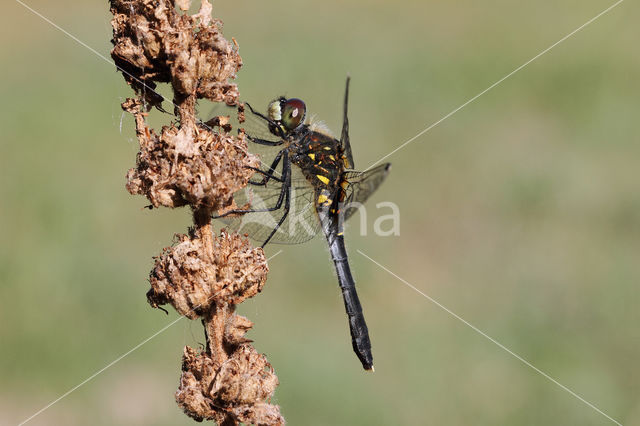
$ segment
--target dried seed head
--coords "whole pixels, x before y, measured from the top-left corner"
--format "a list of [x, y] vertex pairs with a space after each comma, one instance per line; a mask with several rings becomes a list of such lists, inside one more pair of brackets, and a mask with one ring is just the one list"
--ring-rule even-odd
[[213, 382], [209, 396], [221, 402], [223, 406], [247, 404], [258, 401], [264, 401], [272, 395], [278, 384], [278, 379], [273, 373], [273, 369], [267, 361], [265, 356], [257, 353], [253, 347], [248, 345], [240, 345], [230, 356], [220, 369]]
[[234, 136], [221, 132], [212, 132], [209, 128], [199, 125], [193, 130], [189, 127], [163, 126], [160, 136], [146, 126], [141, 100], [128, 99], [123, 105], [124, 109], [134, 115], [140, 147], [135, 168], [130, 169], [127, 175], [127, 190], [134, 195], [145, 195], [154, 207], [179, 207], [189, 204], [195, 208], [206, 207], [212, 210], [218, 210], [230, 205], [233, 193], [244, 187], [254, 172], [249, 167], [259, 167], [259, 158], [247, 152], [247, 145], [244, 133]]
[[[244, 133], [232, 137], [230, 121], [224, 117], [218, 117], [205, 124], [199, 123], [196, 112], [197, 100], [202, 98], [237, 105], [238, 87], [231, 82], [242, 63], [235, 40], [231, 43], [222, 37], [220, 21], [211, 19], [211, 0], [202, 0], [199, 12], [194, 15], [185, 14], [191, 5], [191, 0], [110, 0], [113, 17], [113, 59], [140, 99], [126, 99], [122, 107], [134, 116], [140, 148], [135, 166], [127, 173], [127, 188], [130, 193], [146, 196], [153, 206], [177, 207], [189, 205], [193, 210], [194, 228], [189, 235], [177, 235], [175, 243], [156, 258], [150, 277], [151, 288], [147, 293], [148, 302], [154, 307], [170, 303], [180, 314], [192, 319], [202, 317], [207, 343], [205, 352], [199, 353], [187, 346], [184, 351], [182, 373], [176, 400], [188, 415], [199, 421], [209, 419], [227, 425], [240, 422], [267, 425], [285, 424], [278, 407], [265, 402], [272, 396], [278, 381], [265, 357], [256, 352], [244, 335], [253, 325], [248, 319], [234, 314], [235, 305], [260, 292], [265, 282], [268, 268], [262, 248], [252, 248], [246, 238], [224, 232], [214, 239], [211, 228], [211, 213], [234, 209], [232, 195], [246, 185], [260, 163], [258, 158], [248, 153]], [[163, 98], [154, 91], [157, 83], [172, 83], [174, 111], [180, 123], [162, 127], [159, 133], [148, 127], [145, 118], [152, 106], [161, 109]], [[244, 122], [244, 108], [239, 104], [239, 120]]]
[[213, 260], [207, 252], [200, 238], [184, 235], [177, 235], [177, 244], [164, 249], [162, 254], [157, 260], [150, 276], [151, 288], [147, 294], [148, 301], [154, 307], [169, 303], [181, 314], [191, 319], [196, 319], [213, 306], [226, 303], [234, 305], [260, 292], [266, 280], [268, 268], [262, 248], [252, 248], [247, 239], [235, 234], [230, 235], [223, 231], [220, 236], [214, 239]]
[[259, 354], [250, 345], [241, 345], [233, 352], [225, 363], [218, 370], [215, 363], [206, 352], [197, 353], [193, 348], [185, 347], [180, 385], [176, 394], [176, 400], [185, 413], [196, 420], [210, 419], [220, 423], [229, 416], [236, 421], [247, 423], [276, 425], [285, 423], [277, 406], [266, 403], [275, 391], [278, 381], [264, 355]]
[[259, 403], [252, 405], [246, 405], [234, 407], [231, 411], [237, 420], [245, 424], [266, 425], [284, 425], [285, 421], [280, 412], [279, 406], [266, 403]]
[[208, 396], [206, 391], [209, 387], [215, 376], [216, 370], [213, 360], [204, 352], [197, 353], [192, 347], [185, 346], [183, 356], [182, 374], [180, 380], [180, 384], [175, 396], [177, 402], [187, 415], [199, 421], [206, 419], [212, 419], [217, 420], [218, 413], [215, 409], [215, 406]]
[[[152, 105], [158, 105], [163, 99], [148, 89], [155, 89], [157, 82], [171, 82], [175, 93], [184, 96], [194, 95], [214, 101], [223, 101], [229, 104], [236, 104], [238, 97], [237, 85], [228, 81], [236, 77], [236, 73], [242, 64], [237, 45], [226, 40], [221, 33], [222, 21], [211, 19], [212, 7], [208, 0], [202, 0], [199, 13], [192, 16], [178, 12], [171, 0], [111, 0], [113, 36], [112, 42], [114, 46], [111, 54], [117, 66], [124, 71], [124, 76], [127, 82]], [[183, 10], [188, 9], [189, 1], [178, 1], [178, 6]]]

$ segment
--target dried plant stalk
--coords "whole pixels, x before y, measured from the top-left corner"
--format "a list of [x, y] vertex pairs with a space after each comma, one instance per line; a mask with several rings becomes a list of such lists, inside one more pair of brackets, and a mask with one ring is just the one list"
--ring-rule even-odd
[[[187, 235], [177, 235], [175, 243], [156, 258], [150, 277], [151, 288], [146, 295], [153, 308], [170, 303], [180, 314], [192, 319], [201, 318], [205, 329], [206, 349], [200, 352], [188, 346], [184, 348], [181, 380], [175, 399], [186, 414], [199, 421], [206, 419], [225, 425], [244, 423], [267, 425], [285, 424], [278, 406], [268, 403], [279, 381], [265, 356], [258, 353], [244, 335], [254, 324], [234, 312], [236, 305], [262, 291], [268, 268], [263, 249], [252, 247], [244, 237], [224, 232], [214, 238], [211, 223], [212, 214], [233, 205], [232, 194], [247, 184], [259, 160], [248, 152], [244, 135], [231, 136], [229, 126], [219, 125], [215, 130], [196, 119], [196, 103], [198, 99], [235, 104], [238, 99], [238, 86], [231, 82], [242, 63], [235, 40], [231, 43], [221, 35], [221, 22], [211, 18], [212, 7], [208, 0], [202, 0], [198, 14], [187, 15], [191, 1], [143, 0], [111, 0], [113, 35], [112, 56], [127, 82], [139, 96], [125, 100], [121, 107], [134, 116], [140, 149], [135, 166], [127, 174], [127, 188], [130, 194], [146, 196], [153, 207], [171, 207], [190, 206], [193, 211], [194, 226]], [[147, 126], [146, 114], [153, 107], [162, 109], [162, 98], [155, 90], [157, 83], [170, 83], [174, 94], [174, 111], [180, 122], [163, 126], [159, 133]]]

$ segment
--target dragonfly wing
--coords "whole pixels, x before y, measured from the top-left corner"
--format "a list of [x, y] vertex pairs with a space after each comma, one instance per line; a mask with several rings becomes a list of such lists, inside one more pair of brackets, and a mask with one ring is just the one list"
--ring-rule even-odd
[[343, 116], [343, 124], [340, 141], [344, 156], [345, 160], [345, 167], [351, 169], [355, 168], [354, 164], [350, 142], [349, 133], [348, 108], [348, 99], [349, 91], [350, 77], [348, 76], [346, 81], [346, 85], [344, 101]]
[[[298, 244], [312, 239], [320, 231], [320, 223], [315, 207], [315, 191], [313, 187], [303, 176], [298, 167], [292, 166], [292, 173], [290, 210], [286, 218], [271, 239], [269, 243], [286, 244]], [[285, 211], [285, 202], [283, 198], [280, 208], [274, 211], [249, 213], [233, 217], [227, 217], [220, 219], [226, 224], [228, 228], [242, 234], [246, 234], [253, 240], [259, 243], [263, 243], [277, 225]], [[249, 204], [251, 209], [262, 209], [275, 207], [282, 191], [282, 184], [271, 180], [266, 187], [256, 186], [249, 186], [233, 195], [234, 199], [239, 208]]]
[[348, 186], [345, 190], [346, 194], [344, 205], [345, 205], [345, 220], [352, 216], [360, 206], [364, 204], [371, 195], [381, 184], [387, 176], [391, 167], [391, 163], [386, 163], [364, 172], [352, 171], [345, 172], [345, 177], [348, 182]]

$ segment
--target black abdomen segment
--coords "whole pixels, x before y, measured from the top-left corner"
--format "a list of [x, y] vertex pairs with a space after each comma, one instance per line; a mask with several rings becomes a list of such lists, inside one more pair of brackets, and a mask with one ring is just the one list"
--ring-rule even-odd
[[332, 259], [335, 265], [339, 283], [341, 289], [348, 318], [352, 341], [353, 350], [360, 360], [365, 370], [373, 371], [373, 359], [367, 325], [365, 321], [361, 305], [356, 291], [355, 282], [352, 276], [348, 262], [343, 236], [335, 233], [326, 232], [326, 236], [328, 241]]

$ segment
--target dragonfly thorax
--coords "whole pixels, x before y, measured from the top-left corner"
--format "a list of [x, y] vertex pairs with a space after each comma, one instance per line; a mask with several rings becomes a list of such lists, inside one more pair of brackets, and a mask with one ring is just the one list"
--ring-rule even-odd
[[292, 163], [300, 169], [305, 177], [315, 189], [317, 205], [322, 206], [331, 205], [337, 198], [341, 189], [341, 181], [344, 170], [340, 142], [324, 133], [310, 131], [306, 125], [307, 132], [288, 147]]

